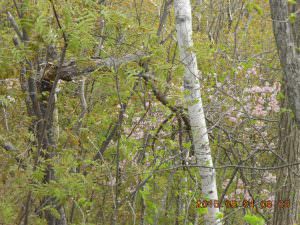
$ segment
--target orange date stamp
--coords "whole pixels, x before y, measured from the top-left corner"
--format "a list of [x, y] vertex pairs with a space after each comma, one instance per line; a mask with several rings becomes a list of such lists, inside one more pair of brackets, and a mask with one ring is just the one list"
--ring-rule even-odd
[[[222, 206], [224, 206], [227, 208], [251, 208], [258, 207], [262, 209], [270, 209], [274, 207], [277, 207], [282, 209], [286, 208], [290, 208], [290, 201], [288, 200], [281, 200], [277, 201], [267, 200], [262, 200], [246, 199], [241, 200], [243, 201], [225, 199], [222, 202]], [[221, 206], [219, 201], [217, 200], [203, 200], [199, 199], [196, 203], [196, 208], [220, 208]]]

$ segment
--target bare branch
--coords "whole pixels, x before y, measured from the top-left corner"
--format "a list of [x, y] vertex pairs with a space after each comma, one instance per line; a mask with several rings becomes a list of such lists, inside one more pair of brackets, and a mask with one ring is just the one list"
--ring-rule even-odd
[[21, 30], [20, 31], [19, 27], [11, 13], [8, 11], [7, 13], [9, 22], [10, 22], [15, 31], [20, 39], [21, 40], [23, 40], [23, 34]]
[[[118, 67], [122, 64], [125, 64], [131, 62], [138, 62], [144, 57], [148, 55], [150, 55], [143, 52], [137, 52], [134, 54], [129, 54], [119, 58], [115, 58], [111, 57], [103, 59], [98, 59], [92, 58], [89, 63], [90, 65], [84, 68], [78, 68], [78, 67], [77, 63], [73, 60], [71, 60], [63, 64], [59, 70], [58, 71], [58, 66], [55, 65], [50, 68], [49, 69], [48, 73], [53, 74], [54, 74], [58, 73], [59, 77], [61, 80], [70, 81], [75, 79], [76, 77], [89, 74], [93, 72], [102, 67], [104, 69], [110, 69], [113, 67]], [[51, 76], [49, 77], [53, 77], [55, 76]]]

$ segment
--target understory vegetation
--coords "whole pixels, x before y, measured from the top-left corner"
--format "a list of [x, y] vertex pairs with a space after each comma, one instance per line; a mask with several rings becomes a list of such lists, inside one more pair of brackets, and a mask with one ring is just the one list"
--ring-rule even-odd
[[[4, 1], [0, 2], [0, 190], [0, 225], [78, 224], [97, 225], [116, 224], [133, 225], [204, 224], [207, 208], [203, 207], [203, 201], [208, 198], [202, 192], [198, 161], [195, 152], [189, 114], [185, 97], [190, 94], [184, 84], [183, 78], [186, 68], [180, 57], [175, 25], [177, 21], [172, 0], [126, 0], [118, 1], [74, 0], [70, 1], [46, 0], [41, 1], [27, 0]], [[187, 51], [193, 52], [197, 59], [201, 95], [220, 205], [219, 224], [254, 225], [271, 224], [275, 205], [276, 173], [288, 163], [277, 149], [280, 142], [279, 123], [282, 113], [291, 113], [292, 109], [281, 104], [285, 97], [283, 90], [282, 71], [273, 32], [269, 2], [254, 0], [191, 0], [193, 44]], [[296, 21], [298, 13], [290, 14], [291, 23]], [[297, 3], [289, 1], [289, 7]]]

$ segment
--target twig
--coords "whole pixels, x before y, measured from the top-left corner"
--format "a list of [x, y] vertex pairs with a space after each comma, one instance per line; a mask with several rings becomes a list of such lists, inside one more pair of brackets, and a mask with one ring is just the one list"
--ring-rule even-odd
[[15, 31], [20, 39], [21, 40], [25, 39], [24, 38], [23, 34], [19, 28], [14, 18], [10, 12], [9, 11], [7, 12], [8, 18], [8, 19], [13, 27]]

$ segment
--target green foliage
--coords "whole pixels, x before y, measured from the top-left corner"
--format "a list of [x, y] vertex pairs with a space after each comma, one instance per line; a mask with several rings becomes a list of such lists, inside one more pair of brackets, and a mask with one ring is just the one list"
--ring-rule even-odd
[[218, 212], [220, 213], [217, 213], [217, 218], [219, 219], [223, 219], [224, 215], [222, 212]]
[[203, 208], [199, 207], [201, 208], [197, 208], [197, 211], [199, 215], [204, 215], [208, 213], [208, 209], [207, 208]]
[[247, 3], [246, 7], [248, 10], [250, 12], [254, 10], [260, 15], [263, 15], [263, 9], [259, 6], [260, 5], [254, 2], [249, 2], [251, 3]]
[[[190, 133], [183, 119], [187, 117], [187, 105], [183, 97], [193, 94], [187, 90], [183, 91], [183, 76], [185, 69], [179, 58], [173, 9], [169, 11], [160, 38], [157, 31], [163, 10], [161, 1], [107, 1], [103, 4], [96, 0], [53, 1], [62, 29], [58, 25], [50, 1], [16, 1], [24, 15], [20, 19], [12, 1], [0, 1], [0, 8], [11, 12], [20, 28], [25, 29], [29, 40], [25, 42], [19, 41], [19, 46], [15, 47], [12, 40], [16, 33], [4, 14], [0, 14], [0, 160], [0, 224], [17, 224], [23, 212], [29, 192], [31, 196], [28, 224], [47, 224], [43, 214], [49, 211], [56, 219], [61, 216], [54, 204], [63, 204], [69, 220], [73, 212], [73, 224], [111, 224], [115, 209], [116, 195], [118, 204], [118, 223], [139, 224], [145, 214], [144, 223], [154, 224], [157, 215], [158, 224], [193, 224], [196, 211], [202, 217], [209, 212], [206, 208], [195, 208], [190, 203], [201, 195], [199, 167], [185, 167], [197, 163]], [[271, 50], [275, 49], [271, 21], [264, 17], [270, 13], [265, 1], [246, 1], [246, 11], [241, 3], [227, 3], [221, 6], [230, 9], [233, 16], [231, 23], [227, 10], [222, 10], [214, 5], [208, 10], [202, 10], [202, 6], [197, 6], [201, 12], [200, 31], [194, 30], [194, 46], [188, 50], [195, 51], [201, 76], [199, 80], [209, 133], [210, 145], [216, 166], [237, 165], [240, 159], [246, 159], [254, 149], [264, 149], [266, 143], [275, 145], [278, 135], [276, 123], [266, 123], [279, 118], [279, 114], [269, 113], [264, 117], [251, 117], [244, 107], [250, 102], [254, 103], [260, 97], [258, 93], [247, 94], [245, 90], [255, 86], [261, 87], [267, 81], [271, 85], [279, 79], [279, 64]], [[46, 74], [47, 50], [50, 45], [57, 49], [57, 57], [50, 64], [58, 65], [64, 41], [62, 37], [63, 32], [67, 35], [68, 46], [64, 63], [75, 62], [77, 71], [86, 71], [91, 67], [97, 68], [91, 73], [85, 73], [85, 97], [87, 108], [82, 119], [82, 104], [79, 94], [79, 75], [73, 82], [60, 82], [57, 101], [59, 137], [51, 147], [39, 149], [39, 122], [44, 121], [27, 107], [26, 100], [32, 106], [33, 93], [23, 92], [19, 84], [21, 69], [26, 68], [24, 88], [28, 83], [28, 77], [33, 77], [39, 90], [41, 76]], [[270, 190], [272, 184], [264, 181], [262, 171], [244, 174], [254, 196], [261, 196], [260, 192], [264, 189]], [[148, 54], [137, 61], [122, 64], [118, 67], [96, 66], [96, 62], [109, 59], [116, 62], [125, 56], [141, 52]], [[268, 151], [259, 151], [260, 156], [244, 162], [247, 166], [267, 165], [275, 160]], [[241, 210], [230, 216], [231, 209], [222, 208], [223, 212], [217, 215], [219, 219], [226, 217], [231, 224], [244, 224]], [[221, 194], [224, 184], [232, 175], [232, 167], [225, 170], [217, 170], [218, 188]], [[238, 198], [244, 193], [237, 177], [226, 192]], [[248, 213], [244, 220], [250, 224], [261, 224], [262, 219]], [[155, 80], [147, 83], [139, 74], [146, 71], [151, 72]], [[18, 149], [14, 153], [1, 148], [9, 141]], [[99, 160], [93, 160], [107, 140], [107, 147]], [[230, 115], [239, 116], [240, 124], [227, 120]], [[158, 99], [152, 84], [167, 103], [163, 105]], [[38, 93], [38, 100], [47, 98], [49, 93]], [[121, 103], [127, 106], [120, 122]], [[15, 78], [15, 84], [6, 84], [6, 78]], [[40, 204], [48, 197], [53, 200], [52, 204]], [[193, 10], [193, 25], [197, 25], [196, 14]], [[280, 91], [276, 100], [283, 100], [284, 96]], [[98, 56], [95, 50], [99, 45], [103, 42]], [[53, 172], [53, 177], [47, 181], [48, 172]], [[258, 74], [249, 74], [253, 67]], [[116, 183], [117, 170], [120, 183]], [[294, 21], [295, 14], [289, 20]]]
[[5, 224], [11, 224], [15, 223], [13, 222], [15, 217], [14, 205], [10, 202], [6, 201], [0, 201], [0, 223]]
[[292, 5], [296, 5], [297, 4], [296, 0], [288, 0], [288, 3]]
[[289, 18], [289, 20], [293, 25], [296, 21], [297, 16], [296, 13], [290, 13]]
[[284, 93], [283, 92], [279, 92], [277, 96], [277, 98], [279, 101], [283, 101], [285, 97]]
[[264, 225], [265, 223], [264, 219], [260, 217], [254, 215], [248, 214], [247, 213], [244, 217], [244, 220], [251, 225]]

